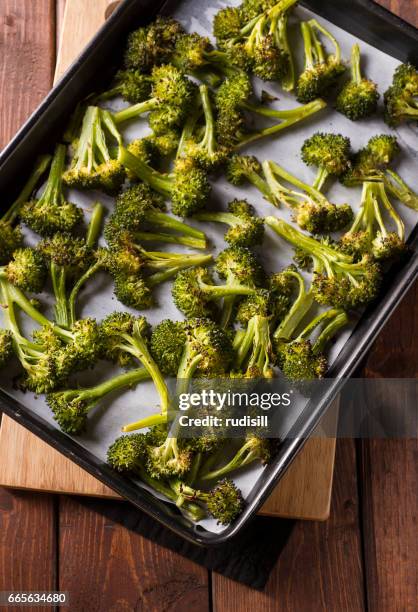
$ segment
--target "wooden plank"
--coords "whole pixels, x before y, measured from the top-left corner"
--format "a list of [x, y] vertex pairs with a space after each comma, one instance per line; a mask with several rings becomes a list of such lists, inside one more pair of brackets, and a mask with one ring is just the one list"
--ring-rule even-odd
[[[115, 493], [37, 438], [19, 426], [12, 420], [5, 417], [0, 432], [0, 483], [9, 487], [69, 493], [115, 498]], [[324, 520], [328, 518], [335, 452], [335, 440], [317, 438], [309, 441], [275, 492], [264, 506], [262, 512], [271, 515], [302, 518], [313, 520]], [[63, 0], [57, 0], [57, 32], [62, 32], [62, 43], [60, 49], [55, 78], [58, 78], [100, 25], [105, 15], [116, 3], [109, 0], [98, 0], [93, 4], [86, 4], [84, 0], [67, 0], [64, 7]], [[17, 456], [19, 461], [11, 460]]]
[[406, 21], [417, 27], [418, 27], [418, 3], [414, 0], [375, 0], [380, 4]]
[[363, 579], [356, 474], [355, 442], [348, 440], [337, 440], [336, 465], [330, 519], [325, 523], [315, 523], [299, 522], [295, 527], [263, 592], [256, 591], [216, 574], [212, 576], [214, 612], [251, 612], [261, 610], [265, 612], [337, 611], [352, 610], [359, 612], [364, 611]]
[[191, 561], [162, 547], [82, 506], [74, 498], [62, 497], [60, 501], [60, 523], [59, 566], [60, 588], [71, 593], [71, 610], [88, 610], [92, 612], [132, 610], [169, 611], [205, 612], [209, 610], [208, 571]]
[[[55, 36], [54, 0], [3, 0], [0, 4], [0, 88], [1, 95], [0, 132], [0, 147], [4, 146], [45, 95], [51, 85], [54, 62]], [[0, 489], [0, 590], [52, 590], [56, 589], [55, 526], [55, 514], [53, 498], [47, 495], [34, 495], [26, 493], [15, 493]], [[22, 610], [12, 606], [9, 610]]]
[[[418, 594], [418, 539], [417, 535], [418, 513], [418, 442], [416, 438], [408, 440], [363, 440], [359, 442], [359, 454], [363, 524], [363, 531], [367, 536], [364, 541], [364, 551], [366, 564], [367, 592], [370, 611], [389, 612], [393, 610], [413, 611], [417, 610]], [[402, 304], [391, 318], [379, 338], [366, 364], [365, 371], [369, 377], [400, 378], [416, 378], [418, 361], [418, 282], [411, 289]]]

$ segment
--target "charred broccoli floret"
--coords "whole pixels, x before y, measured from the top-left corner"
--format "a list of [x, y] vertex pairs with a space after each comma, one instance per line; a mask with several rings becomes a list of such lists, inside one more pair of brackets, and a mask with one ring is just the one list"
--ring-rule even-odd
[[339, 134], [325, 133], [317, 132], [305, 141], [301, 150], [301, 155], [302, 159], [306, 165], [319, 168], [313, 186], [316, 189], [321, 190], [329, 176], [340, 176], [348, 171], [351, 165], [350, 156], [350, 139]]
[[224, 525], [228, 525], [234, 521], [241, 513], [243, 509], [244, 501], [241, 493], [232, 480], [226, 478], [219, 481], [213, 489], [206, 491], [195, 489], [188, 485], [180, 481], [176, 481], [173, 486], [181, 498], [202, 504], [211, 516], [217, 520], [218, 524]]
[[179, 244], [205, 250], [207, 244], [205, 233], [181, 222], [165, 213], [165, 205], [161, 198], [145, 184], [137, 184], [118, 195], [114, 212], [107, 223], [105, 229], [105, 238], [110, 246], [117, 244], [120, 232], [129, 231], [138, 242], [148, 241]]
[[369, 140], [366, 146], [357, 152], [353, 159], [351, 167], [340, 178], [341, 182], [347, 186], [361, 185], [365, 181], [381, 180], [384, 175], [384, 171], [400, 152], [400, 148], [396, 137], [384, 134], [380, 134], [373, 137]]
[[149, 73], [156, 66], [169, 63], [172, 57], [178, 37], [184, 33], [183, 29], [179, 22], [167, 17], [158, 16], [156, 20], [147, 26], [139, 28], [130, 34], [128, 38], [124, 59], [126, 67], [131, 70], [138, 70], [142, 73]]
[[14, 252], [22, 246], [22, 233], [20, 228], [16, 223], [18, 217], [22, 206], [31, 196], [42, 176], [47, 170], [52, 157], [46, 155], [38, 158], [35, 164], [34, 169], [19, 195], [7, 211], [0, 219], [0, 265], [6, 264], [11, 258]]
[[4, 368], [9, 362], [12, 358], [14, 354], [13, 338], [13, 334], [8, 330], [2, 329], [0, 327], [0, 369]]
[[336, 102], [336, 107], [338, 111], [348, 117], [350, 120], [355, 121], [368, 117], [376, 112], [379, 98], [380, 97], [376, 83], [362, 76], [360, 64], [361, 60], [359, 44], [355, 44], [352, 48], [351, 57], [351, 81], [344, 86], [338, 95]]
[[410, 64], [401, 64], [395, 71], [392, 84], [384, 94], [385, 114], [385, 119], [389, 126], [394, 127], [406, 121], [418, 119], [418, 72], [414, 65]]
[[312, 289], [316, 301], [321, 304], [326, 304], [346, 310], [366, 304], [374, 299], [379, 291], [382, 275], [379, 265], [367, 254], [360, 261], [354, 262], [352, 257], [311, 237], [305, 235], [281, 220], [274, 217], [267, 217], [265, 221], [276, 233], [295, 247], [305, 251], [314, 260], [315, 268]]
[[[169, 403], [169, 394], [167, 386], [161, 373], [149, 350], [149, 335], [150, 329], [145, 317], [136, 317], [127, 313], [115, 312], [105, 318], [101, 325], [100, 331], [106, 358], [123, 366], [129, 365], [134, 361], [139, 361], [145, 368], [152, 378], [160, 398], [161, 408], [161, 416], [163, 420], [167, 418]], [[133, 423], [123, 427], [123, 431], [132, 431], [138, 428], [137, 423]], [[153, 424], [151, 420], [149, 425]]]
[[102, 93], [98, 97], [99, 100], [104, 100], [112, 98], [116, 96], [121, 96], [128, 102], [132, 104], [137, 104], [150, 98], [151, 92], [151, 80], [150, 76], [145, 74], [137, 69], [128, 69], [126, 70], [119, 70], [116, 74], [113, 85], [110, 89]]
[[112, 145], [122, 146], [122, 139], [110, 112], [94, 106], [88, 106], [84, 116], [80, 135], [74, 147], [74, 152], [70, 168], [63, 174], [63, 180], [67, 186], [82, 189], [99, 189], [111, 195], [118, 192], [125, 179], [125, 171], [122, 165], [113, 155]]
[[[306, 22], [302, 22], [301, 27], [305, 51], [305, 66], [304, 70], [298, 79], [296, 89], [298, 102], [307, 103], [322, 95], [326, 94], [336, 83], [340, 77], [345, 71], [345, 67], [341, 60], [341, 51], [339, 43], [331, 33], [315, 19]], [[334, 47], [334, 53], [327, 55], [320, 39], [321, 33]]]
[[180, 128], [192, 107], [196, 96], [196, 86], [180, 71], [172, 65], [164, 65], [154, 69], [151, 76], [152, 84], [151, 95], [149, 99], [114, 113], [113, 118], [117, 124], [137, 118], [146, 113], [150, 113], [149, 120], [150, 126], [156, 134], [164, 134], [167, 130]]
[[[360, 209], [349, 231], [340, 239], [340, 244], [343, 251], [360, 259], [364, 255], [371, 252], [377, 260], [396, 259], [406, 252], [404, 223], [388, 198], [383, 182], [364, 182]], [[396, 231], [389, 231], [384, 221], [384, 210], [390, 216], [396, 227]]]
[[[317, 189], [303, 182], [282, 168], [276, 162], [267, 161], [263, 163], [263, 169], [268, 185], [277, 205], [283, 203], [294, 211], [294, 219], [301, 228], [313, 233], [326, 233], [340, 230], [348, 225], [353, 215], [351, 207], [347, 204], [337, 205], [330, 203], [326, 197]], [[289, 183], [299, 191], [286, 186], [280, 179]]]
[[150, 378], [149, 372], [144, 368], [140, 368], [132, 371], [118, 375], [96, 386], [87, 388], [68, 389], [63, 391], [56, 391], [47, 395], [47, 402], [53, 413], [55, 419], [63, 431], [71, 435], [79, 435], [86, 429], [88, 416], [91, 410], [93, 410], [108, 394], [134, 387], [139, 383]]
[[120, 149], [120, 161], [141, 180], [162, 195], [172, 200], [172, 212], [181, 217], [188, 217], [204, 207], [209, 197], [211, 188], [205, 172], [200, 168], [189, 158], [180, 158], [176, 160], [174, 171], [169, 174], [162, 174], [124, 149]]
[[249, 11], [240, 9], [225, 9], [219, 12], [214, 21], [214, 33], [221, 49], [227, 52], [241, 68], [267, 81], [278, 81], [285, 79], [286, 87], [291, 89], [291, 78], [293, 63], [287, 39], [286, 15], [290, 8], [294, 5], [296, 0], [282, 0], [269, 6], [253, 5], [251, 18]]
[[275, 201], [268, 184], [264, 177], [262, 166], [258, 159], [254, 156], [248, 156], [234, 155], [229, 162], [227, 170], [227, 178], [233, 185], [240, 186], [248, 182], [255, 186], [260, 191], [264, 198], [274, 204]]
[[34, 199], [23, 204], [20, 210], [20, 217], [23, 222], [36, 232], [42, 235], [51, 235], [58, 231], [72, 231], [77, 224], [82, 220], [83, 216], [82, 210], [72, 203], [66, 200], [63, 192], [62, 177], [65, 163], [66, 147], [63, 145], [58, 145], [53, 159], [48, 180], [42, 194], [39, 199]]
[[[307, 118], [325, 107], [326, 103], [320, 99], [314, 100], [302, 106], [287, 110], [274, 109], [260, 104], [252, 103], [253, 89], [249, 77], [244, 73], [238, 73], [237, 75], [227, 78], [221, 85], [217, 91], [215, 100], [217, 109], [217, 133], [219, 142], [223, 145], [230, 148], [239, 148], [259, 139], [276, 134]], [[244, 111], [264, 117], [277, 120], [273, 125], [255, 131], [248, 129]]]
[[44, 287], [46, 279], [47, 271], [44, 260], [41, 254], [34, 249], [30, 248], [22, 248], [15, 251], [12, 259], [4, 268], [4, 274], [9, 282], [24, 291], [38, 293], [42, 291]]
[[226, 224], [229, 228], [224, 237], [226, 242], [231, 246], [250, 247], [262, 244], [264, 237], [264, 224], [262, 219], [256, 216], [254, 207], [245, 200], [236, 200], [229, 202], [227, 212], [206, 212], [198, 213], [194, 218], [200, 221], [218, 222]]
[[186, 334], [183, 322], [166, 319], [153, 328], [150, 345], [151, 354], [159, 366], [162, 373], [167, 376], [176, 377], [178, 372], [183, 352], [186, 339]]

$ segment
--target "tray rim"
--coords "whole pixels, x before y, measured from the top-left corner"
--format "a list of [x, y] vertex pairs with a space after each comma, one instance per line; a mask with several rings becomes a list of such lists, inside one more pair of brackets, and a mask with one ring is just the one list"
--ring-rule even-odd
[[[226, 542], [235, 536], [256, 513], [286, 470], [344, 384], [344, 379], [352, 374], [393, 311], [418, 275], [418, 253], [411, 253], [408, 264], [398, 268], [388, 277], [385, 295], [380, 302], [370, 305], [341, 351], [328, 375], [338, 375], [333, 385], [323, 397], [311, 400], [304, 412], [308, 412], [308, 407], [313, 404], [309, 417], [297, 422], [300, 436], [287, 439], [282, 446], [280, 456], [265, 471], [251, 494], [252, 499], [236, 522], [219, 534], [202, 530], [183, 517], [170, 511], [170, 504], [162, 502], [127, 478], [117, 474], [89, 451], [51, 425], [0, 388], [0, 409], [70, 459], [139, 508], [170, 529], [193, 543], [205, 546], [215, 546]], [[111, 16], [5, 148], [0, 155], [0, 176], [6, 172], [9, 160], [30, 135], [33, 128], [42, 121], [43, 116], [77, 74], [98, 43], [103, 43], [126, 13], [143, 8], [148, 10], [147, 19], [151, 20], [162, 8], [167, 13], [167, 3], [144, 0], [123, 0]], [[350, 4], [359, 6], [382, 18], [404, 36], [409, 35], [418, 42], [418, 30], [369, 0], [354, 0]], [[327, 14], [312, 7], [318, 0], [304, 0], [302, 5], [333, 21]], [[410, 246], [416, 249], [418, 241], [418, 225], [409, 239]], [[354, 351], [350, 346], [358, 336], [362, 338]], [[346, 352], [351, 358], [344, 361]], [[169, 5], [177, 4], [170, 0]]]

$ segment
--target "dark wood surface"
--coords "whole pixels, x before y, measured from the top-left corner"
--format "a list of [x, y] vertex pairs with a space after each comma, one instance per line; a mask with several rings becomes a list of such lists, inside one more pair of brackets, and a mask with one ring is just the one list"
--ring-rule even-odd
[[[71, 592], [71, 610], [94, 612], [142, 610], [223, 611], [338, 611], [342, 610], [413, 611], [417, 610], [417, 517], [418, 441], [340, 441], [338, 445], [331, 517], [326, 523], [297, 523], [263, 593], [259, 593], [216, 574], [211, 575], [199, 566], [111, 522], [67, 497], [0, 490], [0, 590], [62, 590]], [[63, 0], [0, 0], [0, 147], [4, 146], [51, 86], [56, 50], [56, 34], [62, 13]], [[365, 367], [367, 377], [417, 377], [418, 285], [411, 290], [388, 323], [371, 351]], [[383, 5], [418, 26], [418, 0], [380, 0]]]

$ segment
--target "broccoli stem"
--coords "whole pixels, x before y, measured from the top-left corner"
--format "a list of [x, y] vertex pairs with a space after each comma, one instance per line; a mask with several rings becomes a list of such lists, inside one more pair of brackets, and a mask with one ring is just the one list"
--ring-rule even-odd
[[315, 43], [315, 49], [318, 56], [319, 61], [322, 62], [325, 60], [323, 47], [321, 43], [316, 36], [315, 29], [324, 35], [333, 45], [335, 49], [334, 58], [338, 64], [341, 60], [341, 49], [339, 44], [335, 37], [323, 26], [315, 19], [311, 19], [309, 22], [314, 39]]
[[186, 120], [182, 131], [176, 155], [176, 158], [180, 158], [182, 155], [186, 144], [193, 136], [194, 131], [197, 123], [202, 113], [202, 109], [199, 103], [189, 115]]
[[313, 346], [313, 352], [318, 355], [324, 351], [326, 346], [331, 339], [344, 327], [348, 324], [349, 320], [345, 312], [341, 311], [335, 311], [334, 316], [330, 322], [324, 328], [321, 332]]
[[329, 174], [325, 167], [320, 167], [318, 170], [317, 174], [312, 186], [315, 190], [320, 191], [321, 191], [325, 183], [328, 178]]
[[315, 63], [314, 58], [314, 51], [312, 47], [312, 29], [308, 22], [301, 22], [301, 31], [304, 45], [305, 65], [305, 70], [310, 70], [314, 67]]
[[153, 110], [159, 105], [158, 100], [154, 98], [149, 99], [149, 100], [132, 105], [113, 114], [113, 118], [116, 124], [119, 124], [136, 118], [143, 114], [144, 114]]
[[126, 149], [124, 147], [120, 147], [118, 161], [132, 172], [141, 180], [146, 183], [157, 192], [166, 197], [170, 196], [172, 188], [172, 181], [169, 175], [165, 175], [155, 170], [150, 166], [132, 154]]
[[250, 319], [244, 336], [238, 347], [236, 360], [236, 364], [239, 370], [250, 353], [250, 358], [248, 364], [248, 370], [256, 369], [257, 372], [262, 372], [265, 378], [271, 378], [270, 356], [271, 352], [270, 331], [270, 323], [268, 317], [265, 317], [256, 315]]
[[76, 302], [81, 289], [85, 285], [87, 281], [95, 275], [98, 271], [103, 269], [104, 265], [103, 261], [99, 258], [93, 265], [89, 267], [87, 271], [79, 278], [73, 287], [71, 291], [68, 300], [68, 304], [69, 318], [70, 328], [75, 323], [77, 319], [76, 312]]
[[192, 237], [186, 236], [179, 236], [171, 234], [162, 233], [140, 232], [135, 232], [135, 238], [141, 241], [159, 242], [173, 244], [177, 244], [187, 246], [198, 249], [205, 249], [207, 245], [206, 246], [206, 241]]
[[130, 432], [135, 431], [146, 428], [152, 427], [158, 425], [167, 423], [167, 415], [160, 414], [158, 413], [142, 419], [136, 422], [130, 424], [124, 425], [121, 429], [122, 432]]
[[203, 138], [201, 142], [201, 146], [207, 149], [209, 155], [214, 155], [216, 151], [217, 145], [215, 135], [215, 125], [212, 108], [209, 95], [209, 89], [207, 85], [201, 85], [199, 88], [205, 119], [205, 130]]
[[55, 322], [60, 326], [68, 328], [70, 324], [70, 317], [68, 309], [66, 289], [67, 281], [65, 268], [58, 266], [52, 261], [50, 264], [50, 273], [55, 300], [54, 313]]
[[185, 235], [193, 237], [203, 241], [206, 239], [205, 233], [164, 213], [156, 211], [147, 211], [147, 220], [150, 224], [154, 224], [166, 229], [180, 232]]
[[253, 133], [249, 133], [249, 135], [242, 138], [238, 144], [237, 149], [259, 139], [276, 134], [285, 129], [301, 121], [322, 109], [326, 107], [326, 102], [321, 99], [316, 99], [316, 100], [295, 109], [284, 111], [276, 111], [273, 109], [263, 109], [260, 113], [260, 107], [253, 107], [259, 109], [254, 112], [268, 116], [272, 116], [282, 118], [282, 122]]
[[386, 171], [386, 175], [384, 179], [386, 187], [388, 188], [389, 192], [405, 205], [418, 212], [418, 196], [397, 173], [392, 170], [388, 169]]
[[1, 219], [1, 221], [10, 225], [14, 223], [19, 213], [22, 204], [29, 200], [40, 179], [47, 169], [51, 161], [51, 155], [43, 155], [38, 158], [36, 162], [35, 167], [23, 188], [18, 197]]
[[351, 71], [352, 81], [356, 84], [360, 84], [362, 80], [362, 77], [360, 63], [361, 59], [360, 48], [357, 43], [353, 45], [351, 53]]
[[287, 314], [275, 331], [273, 336], [275, 340], [283, 339], [287, 340], [290, 339], [295, 330], [311, 308], [314, 300], [313, 298], [312, 291], [306, 291], [304, 278], [298, 273], [290, 270], [285, 273], [295, 278], [298, 283], [298, 295], [292, 306]]
[[94, 249], [97, 245], [98, 240], [101, 234], [102, 225], [104, 216], [105, 210], [103, 206], [100, 202], [95, 202], [87, 231], [86, 240], [87, 246]]
[[288, 69], [281, 81], [281, 85], [285, 91], [293, 91], [295, 86], [295, 63], [291, 47], [288, 38], [288, 13], [286, 12], [280, 16], [278, 20], [277, 27], [274, 31], [275, 36], [278, 46], [282, 48], [288, 55]]
[[196, 213], [193, 218], [199, 221], [210, 222], [216, 222], [223, 223], [231, 227], [239, 226], [243, 222], [237, 216], [232, 213], [226, 212], [209, 212]]
[[[283, 187], [275, 181], [274, 175], [278, 176], [311, 196], [314, 201], [325, 204], [325, 206], [328, 202], [321, 192], [316, 189], [315, 187], [305, 183], [290, 173], [285, 170], [276, 163], [267, 160], [262, 163], [264, 173], [265, 173], [269, 186], [273, 194], [277, 193], [280, 200], [280, 194], [277, 190], [274, 190], [274, 186], [277, 185], [280, 191], [284, 194], [287, 192], [297, 197], [293, 198], [294, 204], [299, 205], [298, 196], [300, 199], [301, 195], [283, 188]], [[288, 205], [289, 199], [285, 197], [284, 200]]]
[[258, 455], [251, 452], [251, 442], [247, 440], [240, 448], [234, 456], [228, 463], [217, 469], [207, 472], [201, 474], [200, 478], [204, 481], [212, 480], [216, 479], [217, 480], [223, 476], [233, 471], [241, 468], [247, 466], [258, 459], [259, 459]]
[[37, 202], [36, 206], [40, 208], [45, 205], [47, 207], [51, 204], [59, 205], [63, 202], [62, 179], [65, 163], [66, 149], [65, 145], [59, 144], [56, 148], [52, 162], [48, 179], [45, 190]]
[[213, 260], [212, 255], [177, 255], [160, 252], [147, 252], [148, 259], [146, 265], [148, 269], [155, 270], [162, 270], [147, 277], [147, 282], [150, 287], [153, 287], [177, 275], [178, 272], [184, 269], [197, 266], [205, 266]]
[[93, 387], [62, 391], [64, 398], [68, 395], [69, 402], [76, 398], [87, 402], [91, 402], [91, 408], [93, 408], [97, 401], [102, 399], [107, 395], [115, 391], [125, 388], [134, 386], [141, 382], [149, 379], [151, 374], [144, 368], [137, 368], [137, 369], [117, 375]]

